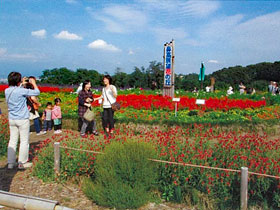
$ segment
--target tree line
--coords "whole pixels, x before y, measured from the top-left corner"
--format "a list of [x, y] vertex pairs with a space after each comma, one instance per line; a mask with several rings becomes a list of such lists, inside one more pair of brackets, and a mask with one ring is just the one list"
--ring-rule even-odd
[[[279, 82], [280, 78], [280, 60], [273, 63], [266, 62], [245, 66], [247, 67], [238, 66], [221, 69], [205, 76], [205, 80], [203, 83], [204, 87], [210, 84], [211, 77], [215, 78], [215, 89], [226, 89], [230, 86], [233, 86], [237, 91], [240, 81], [247, 87], [251, 87], [257, 90], [266, 90], [270, 81], [274, 81]], [[163, 80], [164, 74], [162, 62], [152, 61], [147, 68], [141, 67], [135, 67], [132, 73], [128, 74], [124, 72], [118, 67], [112, 77], [115, 85], [119, 88], [128, 88], [161, 89], [163, 88]], [[64, 68], [45, 69], [40, 77], [42, 83], [68, 85], [77, 85], [87, 79], [91, 81], [93, 87], [98, 87], [102, 85], [102, 79], [104, 74], [99, 73], [97, 70], [79, 69], [75, 71], [62, 67]], [[201, 85], [197, 73], [185, 74], [175, 74], [175, 89], [182, 89], [190, 91], [194, 89], [194, 87], [200, 88]], [[207, 72], [207, 65], [206, 70]]]

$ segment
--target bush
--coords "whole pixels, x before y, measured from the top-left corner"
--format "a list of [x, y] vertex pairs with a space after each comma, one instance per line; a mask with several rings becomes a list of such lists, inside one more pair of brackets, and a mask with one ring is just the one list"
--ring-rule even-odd
[[152, 197], [150, 192], [157, 176], [157, 165], [147, 159], [156, 157], [155, 149], [149, 143], [139, 143], [130, 141], [124, 143], [114, 142], [105, 149], [105, 155], [101, 155], [97, 156], [95, 171], [95, 177], [94, 184], [88, 184], [84, 185], [84, 192], [99, 205], [118, 208], [122, 209], [127, 208], [137, 208], [145, 204]]
[[1, 116], [0, 114], [0, 122], [1, 120], [0, 127], [0, 157], [5, 156], [7, 153], [7, 148], [9, 139], [9, 135], [8, 120], [6, 116], [2, 114]]

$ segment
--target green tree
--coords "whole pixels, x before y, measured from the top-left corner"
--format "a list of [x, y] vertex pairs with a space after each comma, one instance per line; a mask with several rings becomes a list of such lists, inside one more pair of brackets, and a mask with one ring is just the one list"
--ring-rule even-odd
[[152, 61], [149, 66], [146, 70], [147, 77], [146, 77], [148, 85], [146, 85], [150, 88], [152, 88], [153, 81], [154, 82], [156, 82], [158, 90], [163, 88], [163, 80], [164, 75], [163, 66], [161, 62]]
[[75, 72], [74, 72], [70, 70], [65, 67], [57, 69], [57, 68], [50, 70], [45, 70], [44, 69], [43, 74], [40, 78], [42, 83], [55, 84], [60, 84], [64, 85], [68, 84], [74, 84], [75, 82]]
[[147, 88], [148, 86], [148, 85], [146, 81], [146, 78], [145, 69], [142, 65], [141, 69], [137, 67], [134, 67], [134, 71], [129, 75], [128, 76], [128, 85], [131, 87], [140, 88], [138, 87]]
[[122, 72], [121, 68], [118, 67], [115, 72], [115, 73], [112, 77], [113, 80], [115, 85], [120, 88], [123, 88], [128, 86], [128, 75], [126, 73]]

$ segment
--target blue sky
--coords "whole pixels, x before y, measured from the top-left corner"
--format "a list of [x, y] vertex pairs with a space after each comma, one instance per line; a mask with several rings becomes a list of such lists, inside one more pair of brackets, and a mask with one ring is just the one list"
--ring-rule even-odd
[[95, 69], [101, 73], [108, 72], [113, 74], [118, 66], [123, 72], [130, 73], [134, 70], [134, 66], [147, 68], [150, 61], [163, 62], [163, 44], [175, 39], [175, 72], [184, 74], [197, 73], [203, 60], [207, 74], [225, 67], [240, 65], [244, 66], [261, 62], [273, 62], [279, 60], [280, 50], [280, 1], [212, 1], [194, 0], [190, 1], [182, 0], [126, 0], [122, 1], [90, 0], [1, 0], [0, 5], [0, 77], [6, 77], [9, 72], [18, 71], [25, 75], [33, 75], [38, 76], [46, 69], [66, 67], [73, 70], [80, 68]]

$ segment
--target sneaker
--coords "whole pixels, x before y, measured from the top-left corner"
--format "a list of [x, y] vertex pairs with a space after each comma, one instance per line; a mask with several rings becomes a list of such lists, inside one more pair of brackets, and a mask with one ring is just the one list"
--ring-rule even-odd
[[46, 131], [41, 131], [42, 134], [46, 134], [48, 132]]
[[44, 134], [41, 132], [40, 133], [36, 133], [37, 136]]
[[59, 130], [57, 130], [53, 132], [55, 133], [53, 134], [59, 134], [60, 133]]
[[15, 163], [9, 163], [7, 168], [9, 169], [13, 169], [16, 165]]
[[113, 127], [110, 131], [110, 134], [114, 134], [114, 129]]
[[24, 163], [19, 163], [18, 165], [18, 169], [22, 170], [32, 167], [33, 164], [31, 162], [28, 162]]
[[93, 134], [97, 136], [100, 134], [96, 131], [93, 131]]
[[62, 133], [62, 130], [58, 130], [58, 133]]

